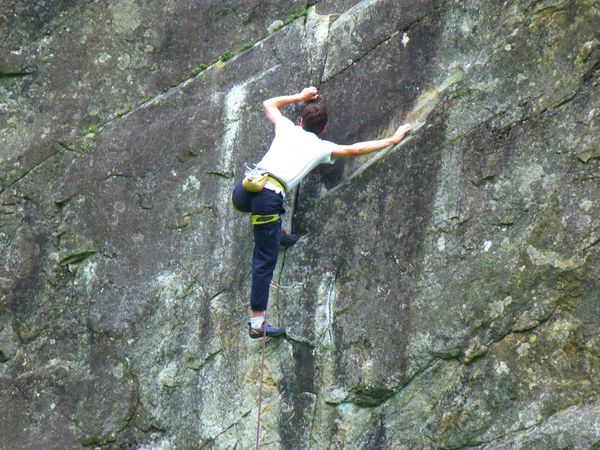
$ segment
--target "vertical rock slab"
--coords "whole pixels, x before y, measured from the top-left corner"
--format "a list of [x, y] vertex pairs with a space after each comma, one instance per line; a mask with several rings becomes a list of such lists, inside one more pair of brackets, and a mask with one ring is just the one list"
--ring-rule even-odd
[[[317, 169], [291, 199], [288, 220], [304, 239], [281, 255], [268, 317], [288, 328], [288, 338], [267, 344], [260, 444], [265, 448], [433, 448], [592, 447], [598, 440], [598, 309], [600, 304], [598, 242], [598, 10], [594, 2], [385, 1], [257, 2], [169, 2], [160, 5], [114, 0], [106, 2], [43, 2], [34, 7], [15, 1], [0, 22], [23, 25], [3, 32], [0, 78], [0, 184], [0, 404], [0, 430], [5, 448], [245, 448], [255, 446], [261, 346], [246, 336], [252, 238], [248, 219], [229, 207], [229, 194], [245, 165], [259, 160], [273, 134], [260, 108], [263, 99], [317, 85], [332, 114], [326, 138], [345, 143], [387, 136], [405, 120], [416, 125], [406, 141], [378, 154]], [[294, 120], [302, 105], [293, 105], [283, 111]]]

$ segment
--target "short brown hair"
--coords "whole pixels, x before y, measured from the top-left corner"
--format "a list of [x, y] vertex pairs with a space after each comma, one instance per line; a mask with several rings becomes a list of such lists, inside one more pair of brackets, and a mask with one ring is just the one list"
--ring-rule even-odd
[[327, 109], [325, 105], [320, 103], [309, 103], [303, 110], [301, 114], [301, 118], [303, 119], [303, 129], [318, 135], [323, 131], [327, 122]]

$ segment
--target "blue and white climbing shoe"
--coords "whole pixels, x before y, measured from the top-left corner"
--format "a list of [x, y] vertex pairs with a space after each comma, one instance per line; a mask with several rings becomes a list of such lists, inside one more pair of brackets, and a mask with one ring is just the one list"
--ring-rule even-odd
[[248, 321], [249, 331], [249, 336], [254, 339], [263, 337], [266, 334], [267, 337], [275, 337], [280, 336], [285, 334], [285, 327], [275, 327], [268, 323], [263, 323], [260, 328], [253, 328]]

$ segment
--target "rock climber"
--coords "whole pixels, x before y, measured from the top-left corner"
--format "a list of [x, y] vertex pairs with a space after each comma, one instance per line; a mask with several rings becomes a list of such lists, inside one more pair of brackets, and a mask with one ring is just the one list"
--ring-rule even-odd
[[[275, 125], [275, 136], [268, 151], [254, 169], [264, 174], [264, 187], [259, 192], [250, 192], [244, 188], [242, 181], [238, 182], [232, 193], [232, 205], [239, 211], [252, 214], [254, 245], [252, 260], [252, 280], [250, 301], [251, 315], [248, 325], [250, 338], [259, 338], [265, 336], [279, 336], [285, 334], [285, 328], [271, 325], [265, 321], [270, 286], [278, 255], [280, 245], [288, 247], [295, 243], [297, 236], [282, 232], [281, 216], [284, 212], [283, 204], [286, 192], [294, 188], [316, 165], [333, 162], [335, 158], [364, 155], [399, 143], [411, 129], [411, 124], [401, 125], [392, 136], [384, 139], [360, 142], [349, 145], [339, 145], [317, 137], [325, 128], [327, 121], [327, 110], [323, 104], [316, 102], [319, 98], [318, 90], [312, 86], [304, 89], [297, 94], [271, 98], [263, 102], [263, 108], [268, 120]], [[295, 125], [281, 113], [280, 108], [286, 105], [302, 101], [309, 102], [302, 111], [299, 126]]]

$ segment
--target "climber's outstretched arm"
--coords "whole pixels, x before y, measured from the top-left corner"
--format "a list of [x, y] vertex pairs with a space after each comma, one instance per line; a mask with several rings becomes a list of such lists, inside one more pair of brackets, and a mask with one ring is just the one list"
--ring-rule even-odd
[[316, 88], [311, 86], [304, 89], [299, 93], [293, 95], [283, 96], [271, 98], [263, 102], [263, 109], [269, 121], [275, 124], [277, 120], [281, 115], [280, 108], [288, 104], [297, 102], [315, 100], [318, 98], [318, 93]]
[[336, 158], [339, 157], [363, 155], [383, 149], [391, 145], [395, 145], [402, 141], [406, 135], [411, 129], [411, 124], [405, 124], [399, 127], [392, 137], [379, 140], [368, 141], [360, 142], [345, 146], [343, 145], [332, 152], [332, 157]]

